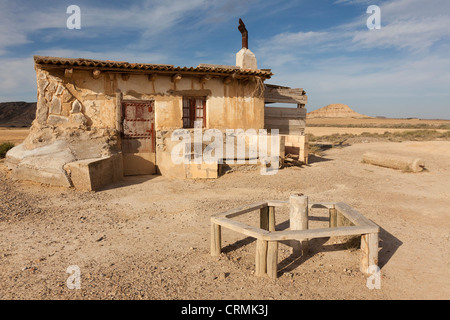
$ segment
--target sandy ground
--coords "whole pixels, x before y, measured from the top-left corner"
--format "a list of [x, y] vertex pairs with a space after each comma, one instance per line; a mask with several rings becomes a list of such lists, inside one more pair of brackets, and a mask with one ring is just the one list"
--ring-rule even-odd
[[[85, 193], [69, 189], [47, 187], [39, 184], [11, 181], [4, 166], [0, 162], [0, 299], [294, 299], [450, 299], [450, 170], [450, 141], [430, 142], [389, 142], [361, 143], [329, 150], [321, 157], [312, 157], [310, 166], [284, 168], [273, 176], [261, 176], [258, 169], [231, 172], [215, 180], [180, 181], [158, 176], [126, 177], [124, 181], [95, 192]], [[289, 246], [282, 244], [279, 250], [279, 279], [273, 280], [253, 276], [256, 241], [232, 231], [223, 230], [223, 254], [218, 258], [210, 257], [210, 215], [229, 209], [267, 199], [287, 199], [291, 193], [300, 191], [308, 195], [311, 201], [344, 201], [381, 226], [379, 259], [381, 270], [381, 289], [369, 289], [366, 285], [367, 277], [359, 271], [360, 252], [357, 247], [331, 239], [310, 240], [310, 253], [298, 259], [292, 259]], [[408, 173], [361, 163], [363, 153], [369, 150], [417, 156], [425, 160], [427, 171], [419, 173]], [[70, 274], [65, 271], [72, 265], [78, 266], [81, 273], [81, 289], [70, 290], [65, 283]], [[326, 210], [314, 209], [311, 213], [311, 229], [326, 225]], [[287, 213], [280, 209], [277, 213], [277, 229], [286, 228]], [[257, 224], [256, 215], [249, 215], [250, 223]]]

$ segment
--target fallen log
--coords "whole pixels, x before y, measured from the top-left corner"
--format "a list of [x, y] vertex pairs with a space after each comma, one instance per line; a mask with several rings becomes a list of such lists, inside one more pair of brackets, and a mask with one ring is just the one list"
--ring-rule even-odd
[[405, 172], [419, 172], [423, 170], [425, 166], [424, 161], [418, 158], [407, 157], [389, 154], [372, 152], [368, 152], [363, 155], [363, 162], [366, 163], [379, 166], [384, 167], [401, 170]]

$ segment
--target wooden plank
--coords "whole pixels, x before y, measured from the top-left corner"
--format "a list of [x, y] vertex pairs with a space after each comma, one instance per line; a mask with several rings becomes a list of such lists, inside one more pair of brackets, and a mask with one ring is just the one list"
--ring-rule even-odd
[[270, 232], [268, 231], [253, 227], [243, 223], [225, 218], [221, 217], [217, 218], [218, 217], [212, 217], [211, 220], [212, 223], [215, 223], [220, 225], [231, 230], [238, 232], [244, 235], [259, 239], [262, 239], [264, 235], [268, 235]]
[[361, 235], [361, 234], [376, 233], [378, 229], [372, 226], [346, 226], [348, 227], [326, 228], [315, 229], [301, 230], [286, 230], [263, 234], [263, 239], [269, 241], [292, 240], [300, 240], [318, 238], [338, 236]]
[[289, 205], [289, 201], [283, 200], [269, 200], [267, 203], [269, 207], [288, 207]]
[[297, 126], [301, 128], [305, 128], [306, 126], [306, 121], [302, 119], [282, 118], [265, 118], [264, 122], [265, 126], [267, 125], [281, 127], [288, 127], [288, 128], [292, 127]]
[[304, 134], [305, 130], [305, 128], [299, 127], [295, 127], [281, 126], [283, 127], [270, 125], [266, 125], [265, 124], [264, 129], [269, 130], [277, 129], [279, 134], [295, 134], [300, 135]]
[[[333, 208], [336, 203], [334, 202], [317, 202], [313, 203], [308, 203], [308, 207], [309, 209], [314, 208], [327, 208], [325, 209]], [[279, 207], [289, 207], [289, 201], [287, 200], [268, 200], [267, 203], [268, 206]]]
[[348, 219], [354, 224], [358, 226], [360, 226], [365, 225], [374, 227], [378, 229], [379, 229], [378, 225], [377, 225], [373, 222], [365, 217], [360, 213], [345, 203], [341, 202], [339, 202], [335, 204], [335, 208], [339, 211]]
[[266, 206], [267, 206], [267, 202], [260, 202], [256, 203], [241, 207], [233, 209], [220, 213], [214, 215], [211, 217], [223, 217], [232, 218], [246, 213], [260, 209]]
[[326, 209], [334, 208], [335, 202], [319, 202], [317, 203], [310, 203], [309, 205], [309, 209], [314, 208], [328, 208]]
[[307, 113], [305, 108], [295, 108], [273, 107], [265, 107], [264, 110], [264, 116], [267, 117], [271, 117], [292, 118], [298, 118], [305, 119], [306, 117], [306, 113]]
[[293, 89], [285, 87], [284, 88], [280, 87], [273, 87], [265, 85], [264, 98], [265, 102], [270, 103], [284, 103], [303, 104], [307, 104], [307, 97], [303, 89], [299, 88], [295, 88]]

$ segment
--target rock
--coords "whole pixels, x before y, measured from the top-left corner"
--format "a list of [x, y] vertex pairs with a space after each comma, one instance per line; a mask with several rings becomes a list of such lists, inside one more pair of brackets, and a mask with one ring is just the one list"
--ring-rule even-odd
[[348, 105], [342, 104], [331, 104], [322, 108], [312, 111], [307, 114], [307, 119], [318, 118], [369, 118], [368, 116], [360, 114], [352, 110]]
[[57, 126], [65, 124], [68, 122], [68, 118], [62, 116], [54, 115], [49, 115], [47, 120], [47, 124], [53, 126]]
[[77, 100], [75, 100], [72, 104], [71, 114], [72, 113], [80, 113], [82, 109], [82, 107], [79, 101]]
[[61, 113], [61, 101], [58, 97], [54, 96], [50, 104], [50, 112], [51, 114], [55, 114], [60, 115]]
[[36, 111], [36, 118], [38, 123], [41, 124], [45, 124], [47, 120], [48, 114], [48, 106], [46, 103], [44, 98], [39, 98], [37, 102]]
[[75, 157], [67, 147], [66, 143], [62, 141], [57, 141], [46, 146], [37, 148], [30, 150], [25, 150], [24, 145], [21, 144], [13, 148], [8, 152], [4, 163], [12, 170], [12, 177], [21, 180], [30, 180], [56, 186], [60, 186], [71, 187], [71, 182], [63, 168], [64, 164], [74, 161]]

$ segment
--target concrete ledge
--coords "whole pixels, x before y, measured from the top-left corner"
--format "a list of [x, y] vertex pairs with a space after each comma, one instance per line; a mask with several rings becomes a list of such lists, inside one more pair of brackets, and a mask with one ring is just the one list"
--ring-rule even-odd
[[78, 190], [89, 191], [95, 191], [108, 184], [119, 181], [123, 178], [123, 165], [122, 154], [117, 154], [104, 158], [98, 158], [81, 160], [69, 163], [64, 166], [64, 170], [66, 171], [72, 182], [74, 187]]

